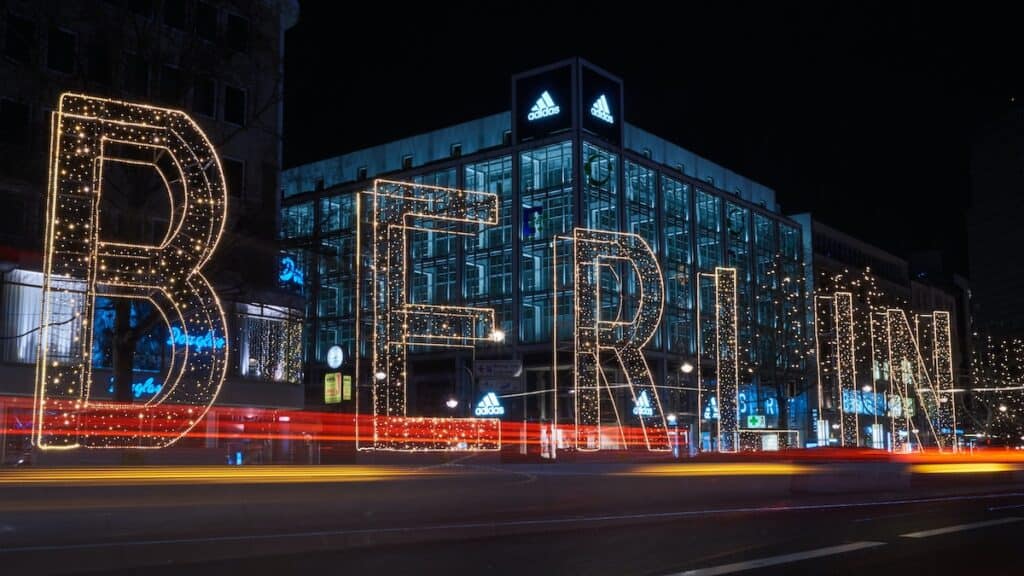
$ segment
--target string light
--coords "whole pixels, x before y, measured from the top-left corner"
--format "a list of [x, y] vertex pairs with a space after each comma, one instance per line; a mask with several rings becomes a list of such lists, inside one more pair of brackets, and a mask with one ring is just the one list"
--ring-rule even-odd
[[833, 298], [836, 346], [836, 369], [838, 388], [840, 392], [840, 407], [842, 416], [840, 420], [841, 436], [844, 446], [854, 447], [859, 446], [859, 420], [857, 410], [846, 410], [846, 403], [841, 400], [844, 394], [853, 397], [857, 395], [856, 376], [856, 358], [854, 340], [854, 324], [852, 294], [848, 292], [837, 292]]
[[739, 417], [738, 400], [739, 369], [737, 344], [738, 340], [737, 311], [737, 268], [716, 267], [714, 276], [715, 288], [715, 308], [717, 396], [719, 407], [718, 430], [718, 443], [720, 452], [734, 452], [738, 450]]
[[[858, 445], [863, 414], [872, 413], [877, 426], [880, 406], [888, 406], [893, 450], [904, 451], [910, 447], [909, 437], [920, 433], [912, 424], [916, 406], [920, 408], [929, 430], [939, 448], [956, 450], [956, 403], [952, 397], [953, 383], [952, 355], [949, 313], [942, 310], [913, 316], [914, 329], [899, 301], [880, 290], [874, 277], [868, 268], [858, 278], [847, 271], [824, 278], [814, 298], [815, 349], [819, 396], [819, 443], [827, 442], [829, 424], [824, 418], [824, 399], [830, 396], [824, 385], [835, 374], [835, 391], [839, 399], [840, 433], [844, 445]], [[867, 374], [867, 381], [857, 390], [860, 373]], [[871, 401], [871, 409], [865, 413], [861, 401]], [[869, 367], [863, 372], [857, 368], [862, 359]], [[873, 446], [882, 447], [881, 438], [872, 438]], [[835, 356], [826, 358], [826, 350], [832, 349]], [[884, 395], [885, 401], [880, 405], [877, 395]]]
[[497, 225], [499, 200], [495, 194], [379, 179], [374, 181], [372, 197], [373, 234], [373, 368], [375, 376], [371, 383], [373, 414], [373, 450], [418, 451], [441, 450], [496, 450], [500, 448], [500, 423], [499, 419], [407, 418], [407, 355], [409, 346], [432, 346], [448, 348], [472, 348], [476, 342], [496, 340], [494, 308], [487, 308], [409, 303], [406, 282], [409, 270], [409, 231], [439, 232], [436, 228], [427, 228], [423, 221], [446, 222], [454, 226], [467, 225], [467, 230], [449, 229], [445, 233], [468, 236], [477, 234], [481, 225]]
[[[49, 191], [47, 200], [41, 340], [37, 366], [33, 438], [40, 449], [101, 448], [160, 448], [172, 444], [194, 427], [214, 402], [226, 374], [228, 346], [190, 346], [201, 336], [224, 337], [227, 324], [218, 297], [200, 271], [213, 253], [225, 227], [227, 198], [220, 160], [206, 135], [188, 115], [180, 111], [77, 94], [63, 93], [52, 121]], [[97, 296], [146, 300], [159, 312], [168, 330], [178, 328], [184, 339], [172, 339], [172, 365], [162, 391], [144, 405], [101, 402], [90, 398], [92, 383], [92, 330], [95, 300]], [[104, 168], [110, 161], [150, 167], [159, 175], [172, 199], [169, 231], [158, 246], [101, 241], [99, 215]], [[55, 325], [73, 321], [76, 345], [68, 352], [56, 338]], [[50, 429], [75, 429], [77, 434], [49, 434]], [[180, 202], [174, 201], [174, 192], [180, 192]]]
[[[600, 438], [601, 421], [600, 396], [602, 382], [607, 388], [608, 380], [602, 365], [602, 353], [610, 352], [618, 366], [622, 368], [634, 404], [645, 395], [650, 403], [650, 412], [645, 411], [639, 418], [645, 444], [649, 451], [664, 451], [671, 450], [665, 419], [651, 373], [642, 349], [653, 337], [659, 327], [664, 305], [664, 285], [656, 256], [644, 239], [636, 234], [575, 228], [572, 236], [575, 265], [574, 315], [575, 367], [574, 373], [576, 446], [578, 450], [594, 450], [588, 438], [595, 433]], [[615, 321], [601, 319], [601, 273], [608, 270], [617, 281], [618, 273], [614, 268], [624, 263], [637, 277], [636, 287], [639, 297], [634, 316], [626, 321], [622, 319], [624, 297], [620, 293]], [[620, 436], [624, 435], [614, 397], [612, 403]]]

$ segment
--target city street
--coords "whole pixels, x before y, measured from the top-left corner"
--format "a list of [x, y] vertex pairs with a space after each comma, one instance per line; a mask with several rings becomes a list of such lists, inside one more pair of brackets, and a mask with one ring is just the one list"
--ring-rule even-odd
[[[130, 470], [101, 481], [95, 470], [75, 470], [85, 487], [67, 485], [68, 470], [45, 470], [17, 485], [19, 471], [3, 473], [0, 501], [0, 559], [7, 567], [49, 574], [115, 570], [132, 575], [145, 565], [147, 574], [276, 574], [315, 570], [370, 571], [378, 573], [534, 574], [722, 574], [759, 567], [769, 573], [855, 574], [868, 570], [909, 573], [1014, 573], [1024, 553], [1017, 543], [1024, 527], [1024, 486], [1019, 472], [921, 475], [892, 463], [801, 466], [783, 463], [654, 464], [642, 465], [607, 464], [480, 466], [469, 463], [422, 467], [374, 466], [320, 467], [321, 479], [291, 475], [274, 478], [277, 469], [244, 468], [231, 479], [214, 475], [202, 480], [131, 478]], [[54, 474], [63, 484], [47, 484], [41, 476]]]

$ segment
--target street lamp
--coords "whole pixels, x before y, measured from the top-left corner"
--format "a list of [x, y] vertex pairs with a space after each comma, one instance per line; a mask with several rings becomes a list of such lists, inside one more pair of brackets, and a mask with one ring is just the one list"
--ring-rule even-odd
[[381, 381], [387, 378], [386, 374], [382, 371], [379, 371], [375, 373], [375, 376], [376, 380]]
[[496, 343], [502, 343], [505, 341], [506, 335], [504, 331], [499, 329], [495, 329], [491, 334], [491, 340]]
[[685, 374], [689, 374], [690, 373], [694, 370], [694, 366], [689, 362], [687, 361], [682, 364], [680, 368], [681, 372]]
[[459, 403], [457, 399], [453, 397], [450, 397], [445, 403], [448, 408], [453, 410], [457, 407]]
[[862, 391], [865, 393], [870, 393], [873, 389], [873, 388], [870, 384], [866, 384], [862, 387]]

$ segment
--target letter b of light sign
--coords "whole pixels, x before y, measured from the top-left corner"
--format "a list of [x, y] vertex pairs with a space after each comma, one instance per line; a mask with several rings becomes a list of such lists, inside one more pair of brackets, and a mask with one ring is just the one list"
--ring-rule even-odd
[[[39, 448], [158, 448], [170, 445], [193, 428], [213, 404], [226, 373], [227, 346], [190, 346], [190, 336], [226, 335], [226, 322], [217, 296], [200, 271], [214, 251], [224, 226], [227, 207], [224, 179], [218, 157], [203, 131], [183, 112], [74, 94], [63, 94], [52, 120], [51, 159], [47, 206], [41, 335], [37, 369], [34, 438]], [[172, 339], [168, 373], [160, 393], [144, 404], [122, 404], [91, 398], [93, 321], [96, 296], [145, 300], [160, 314], [169, 333], [173, 327], [185, 335], [184, 344]], [[101, 239], [100, 208], [104, 168], [116, 163], [148, 167], [163, 181], [172, 207], [166, 235], [157, 245], [110, 243]]]
[[373, 373], [374, 447], [384, 449], [415, 449], [405, 443], [403, 425], [406, 414], [406, 383], [408, 346], [425, 346], [467, 348], [492, 337], [494, 326], [494, 309], [409, 302], [407, 282], [410, 273], [409, 254], [409, 235], [414, 232], [446, 235], [475, 236], [482, 224], [492, 226], [498, 224], [498, 198], [494, 194], [376, 179], [373, 192], [373, 242], [374, 340]]
[[[576, 228], [573, 237], [575, 268], [575, 412], [578, 449], [588, 449], [587, 436], [600, 429], [600, 384], [609, 385], [603, 366], [603, 355], [608, 354], [622, 370], [635, 405], [643, 398], [648, 398], [650, 411], [646, 405], [639, 418], [647, 450], [667, 450], [671, 448], [658, 395], [642, 349], [658, 329], [664, 305], [664, 284], [656, 256], [643, 238], [635, 234], [593, 230]], [[626, 282], [639, 297], [629, 320], [622, 320], [624, 293], [618, 297], [618, 313], [615, 320], [601, 319], [601, 280], [603, 271], [610, 271], [615, 278], [623, 271]]]

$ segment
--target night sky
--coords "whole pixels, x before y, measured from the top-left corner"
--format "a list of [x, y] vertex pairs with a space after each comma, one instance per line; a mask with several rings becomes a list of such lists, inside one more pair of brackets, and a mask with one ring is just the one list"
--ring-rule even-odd
[[305, 1], [298, 25], [286, 37], [285, 165], [292, 166], [509, 109], [510, 75], [567, 57], [579, 55], [624, 78], [626, 120], [774, 189], [785, 213], [812, 211], [820, 220], [902, 255], [925, 248], [942, 250], [950, 271], [967, 271], [965, 212], [970, 202], [970, 135], [982, 121], [999, 115], [1020, 98], [1024, 57], [1016, 13], [964, 13], [964, 7], [903, 3], [785, 6], [774, 3], [625, 3], [616, 14], [603, 8], [615, 4], [534, 2], [419, 5], [361, 4], [358, 17], [345, 3]]

